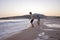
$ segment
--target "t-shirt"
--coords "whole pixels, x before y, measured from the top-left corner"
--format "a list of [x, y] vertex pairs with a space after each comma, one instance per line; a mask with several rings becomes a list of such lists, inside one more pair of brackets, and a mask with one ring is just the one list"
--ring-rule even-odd
[[40, 16], [38, 15], [32, 15], [34, 14], [30, 15], [31, 17], [31, 19], [40, 19]]
[[31, 16], [31, 19], [34, 19], [34, 15], [33, 14], [29, 16]]

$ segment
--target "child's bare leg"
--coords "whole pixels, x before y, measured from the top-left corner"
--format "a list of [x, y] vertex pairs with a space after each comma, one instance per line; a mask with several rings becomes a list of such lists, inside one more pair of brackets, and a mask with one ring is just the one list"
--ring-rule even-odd
[[31, 23], [32, 25], [32, 27], [34, 27], [33, 23]]
[[40, 19], [38, 19], [37, 24], [40, 25]]

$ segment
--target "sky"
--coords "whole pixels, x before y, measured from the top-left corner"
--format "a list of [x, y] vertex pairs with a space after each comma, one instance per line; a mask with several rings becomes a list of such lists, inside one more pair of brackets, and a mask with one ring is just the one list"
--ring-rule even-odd
[[0, 17], [4, 17], [13, 16], [19, 16], [29, 14], [30, 10], [32, 13], [38, 13], [43, 14], [49, 16], [60, 16], [60, 0], [0, 0]]

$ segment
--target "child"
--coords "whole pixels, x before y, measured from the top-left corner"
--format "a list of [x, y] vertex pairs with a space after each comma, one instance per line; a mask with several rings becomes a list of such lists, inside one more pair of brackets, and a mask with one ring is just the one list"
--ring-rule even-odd
[[29, 12], [31, 17], [31, 21], [30, 22], [32, 26], [33, 27], [34, 27], [33, 22], [36, 17], [37, 17], [37, 21], [38, 19], [37, 23], [39, 26], [40, 22], [40, 16], [38, 15], [35, 16], [31, 13], [33, 12]]
[[33, 23], [34, 19], [34, 15], [33, 17], [32, 12], [30, 12], [31, 21], [30, 22], [32, 26], [33, 27], [34, 27]]

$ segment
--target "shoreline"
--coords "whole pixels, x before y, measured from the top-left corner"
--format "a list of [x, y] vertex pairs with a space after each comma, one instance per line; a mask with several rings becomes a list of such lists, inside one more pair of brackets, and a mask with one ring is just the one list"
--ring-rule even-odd
[[[32, 39], [30, 39], [31, 40], [37, 37], [36, 37], [38, 33], [37, 32], [39, 30], [38, 27], [36, 27], [36, 26], [33, 28], [32, 27], [29, 27], [28, 29], [22, 30], [22, 32], [19, 32], [7, 38], [5, 40], [17, 40], [18, 39], [18, 40], [25, 40], [26, 39], [26, 40], [29, 40], [29, 38], [32, 38]], [[34, 35], [36, 35], [34, 36]], [[28, 38], [28, 37], [30, 37]], [[35, 24], [34, 24], [35, 25]], [[38, 29], [38, 30], [37, 29]], [[32, 34], [32, 35], [31, 35]], [[17, 37], [16, 37], [17, 36]], [[33, 36], [33, 37], [32, 37]]]
[[[43, 24], [44, 21], [39, 22], [42, 23], [38, 26], [36, 22], [34, 22], [34, 27], [32, 29], [31, 25], [28, 29], [24, 30], [20, 33], [20, 32], [5, 39], [6, 40], [39, 40], [37, 39], [42, 40], [59, 40], [60, 38], [60, 28], [49, 28], [44, 25]], [[43, 33], [43, 37], [42, 35]], [[42, 27], [42, 28], [41, 29], [41, 27]], [[59, 29], [59, 30], [58, 31], [58, 29]], [[42, 33], [42, 34], [41, 35], [41, 33]]]

